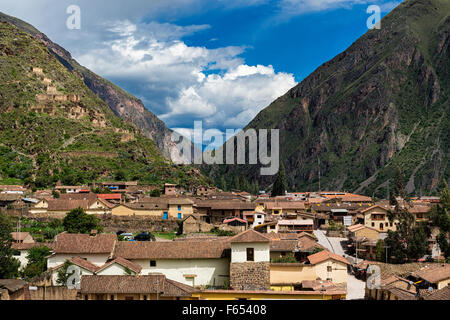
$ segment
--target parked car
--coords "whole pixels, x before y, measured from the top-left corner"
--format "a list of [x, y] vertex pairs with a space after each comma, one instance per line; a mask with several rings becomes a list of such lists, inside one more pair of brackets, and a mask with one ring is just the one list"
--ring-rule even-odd
[[134, 237], [134, 240], [139, 241], [155, 241], [155, 237], [151, 234], [148, 232], [143, 232]]
[[134, 239], [133, 234], [131, 233], [123, 233], [119, 236], [122, 236], [124, 240], [128, 240], [129, 241]]

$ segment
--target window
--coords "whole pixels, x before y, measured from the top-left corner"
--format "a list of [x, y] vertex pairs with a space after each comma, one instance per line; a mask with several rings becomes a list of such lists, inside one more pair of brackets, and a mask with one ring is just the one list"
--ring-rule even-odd
[[247, 261], [254, 261], [254, 248], [248, 248], [246, 249], [247, 257]]
[[182, 219], [182, 213], [178, 213], [178, 219]]
[[166, 220], [168, 219], [168, 214], [169, 213], [165, 212], [163, 214], [163, 219]]
[[271, 231], [272, 230], [275, 230], [276, 226], [274, 225], [270, 226]]
[[147, 300], [147, 295], [144, 295], [143, 298], [143, 300]]
[[332, 272], [332, 266], [327, 266], [327, 272]]
[[262, 218], [262, 215], [257, 215], [257, 218], [260, 219]]
[[88, 295], [86, 295], [84, 296], [85, 300], [88, 300]]
[[181, 211], [181, 205], [178, 205], [178, 211]]
[[156, 267], [156, 261], [155, 260], [151, 260], [150, 263], [150, 267]]
[[274, 213], [275, 214], [279, 214], [279, 210], [275, 210]]
[[388, 223], [386, 221], [385, 226], [388, 227]]
[[375, 225], [374, 221], [373, 223], [372, 221], [371, 226], [374, 227]]
[[111, 295], [110, 298], [110, 300], [114, 300], [114, 295]]

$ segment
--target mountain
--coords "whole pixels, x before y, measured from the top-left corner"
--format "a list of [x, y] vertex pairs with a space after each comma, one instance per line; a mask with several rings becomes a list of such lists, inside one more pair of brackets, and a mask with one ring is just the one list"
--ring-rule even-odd
[[175, 144], [171, 140], [172, 131], [155, 115], [144, 106], [141, 100], [133, 96], [117, 86], [86, 68], [82, 66], [74, 59], [68, 51], [53, 42], [45, 35], [31, 25], [19, 19], [7, 15], [0, 12], [0, 21], [5, 21], [10, 23], [42, 42], [58, 59], [69, 71], [76, 73], [81, 76], [86, 85], [108, 105], [115, 114], [124, 119], [133, 123], [149, 138], [153, 139], [165, 157], [173, 159], [175, 161], [180, 160], [175, 151]]
[[[294, 190], [319, 190], [319, 164], [321, 189], [354, 191], [372, 196], [385, 197], [398, 167], [402, 169], [408, 193], [417, 195], [433, 192], [442, 179], [450, 180], [448, 167], [450, 132], [449, 100], [450, 62], [449, 40], [450, 26], [450, 0], [406, 0], [381, 20], [381, 29], [371, 29], [347, 49], [330, 61], [325, 63], [300, 83], [259, 113], [244, 129], [280, 129], [280, 157], [285, 165], [290, 188]], [[274, 176], [259, 176], [259, 165], [203, 167], [204, 172], [218, 180], [224, 176], [229, 185], [234, 176], [244, 175], [248, 181], [258, 180], [260, 186], [267, 188], [276, 180]]]
[[[40, 188], [49, 187], [58, 182], [71, 185], [91, 182], [95, 180], [138, 180], [144, 183], [160, 185], [166, 182], [177, 183], [188, 187], [208, 183], [208, 179], [201, 175], [198, 169], [188, 166], [175, 165], [164, 157], [153, 140], [142, 134], [141, 130], [132, 122], [123, 120], [114, 113], [109, 106], [86, 85], [86, 78], [76, 69], [71, 69], [59, 55], [50, 51], [43, 41], [23, 31], [6, 21], [0, 21], [0, 180], [4, 183], [26, 183]], [[126, 94], [115, 87], [116, 92]]]

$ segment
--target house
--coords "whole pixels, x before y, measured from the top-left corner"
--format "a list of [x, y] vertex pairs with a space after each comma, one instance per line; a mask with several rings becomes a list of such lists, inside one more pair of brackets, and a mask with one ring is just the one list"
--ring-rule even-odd
[[158, 274], [132, 276], [128, 275], [94, 275], [84, 276], [81, 278], [80, 289], [81, 299], [86, 300], [175, 300], [186, 299], [192, 296], [197, 290], [187, 285], [168, 279], [164, 275]]
[[366, 298], [372, 300], [418, 300], [416, 287], [414, 286], [413, 282], [395, 275], [391, 275], [381, 279], [379, 288], [370, 288], [366, 287]]
[[347, 227], [348, 232], [348, 238], [351, 239], [357, 239], [364, 238], [376, 241], [379, 239], [379, 235], [380, 233], [378, 229], [360, 224], [356, 224], [358, 225], [354, 225]]
[[197, 214], [199, 214], [205, 222], [210, 223], [217, 224], [221, 224], [224, 219], [235, 217], [244, 218], [245, 214], [254, 212], [256, 205], [253, 203], [247, 201], [233, 200], [219, 200], [215, 199], [213, 200], [196, 200], [195, 203]]
[[114, 254], [114, 258], [120, 257], [128, 260], [142, 267], [141, 274], [146, 275], [153, 273], [162, 273], [169, 279], [188, 285], [195, 287], [207, 286], [214, 287], [223, 287], [229, 280], [230, 258], [230, 246], [228, 242], [220, 239], [218, 240], [202, 240], [180, 241], [154, 242], [117, 242]]
[[184, 234], [195, 233], [206, 232], [210, 232], [213, 227], [212, 225], [205, 222], [200, 219], [200, 218], [193, 214], [191, 214], [184, 218], [183, 222], [182, 223], [182, 233]]
[[427, 205], [421, 205], [415, 204], [411, 206], [408, 206], [408, 211], [414, 215], [416, 223], [417, 222], [423, 222], [428, 220], [428, 215], [431, 209], [431, 207]]
[[253, 228], [256, 226], [264, 224], [266, 215], [264, 212], [254, 211], [256, 212], [246, 212], [244, 215], [244, 219], [248, 221], [250, 227]]
[[364, 226], [371, 227], [376, 229], [380, 232], [386, 232], [389, 230], [396, 231], [396, 226], [398, 225], [398, 221], [390, 222], [388, 218], [388, 212], [389, 210], [385, 208], [378, 205], [375, 205], [360, 211], [364, 218]]
[[226, 219], [222, 223], [228, 226], [233, 227], [234, 230], [237, 230], [237, 232], [241, 232], [246, 230], [248, 225], [248, 224], [247, 220], [241, 219], [237, 217], [232, 217], [234, 218]]
[[21, 194], [13, 193], [0, 193], [0, 207], [19, 207], [22, 203], [21, 198], [22, 200], [22, 196]]
[[[281, 260], [289, 255], [295, 256], [296, 261], [300, 262], [304, 262], [307, 260], [307, 256], [308, 256], [315, 252], [313, 251], [326, 249], [324, 247], [317, 243], [317, 239], [307, 236], [299, 236], [295, 234], [271, 233], [266, 235], [271, 239], [270, 250], [270, 254], [271, 262], [275, 262]], [[278, 237], [282, 235], [292, 235], [296, 237], [294, 238]], [[307, 233], [302, 233], [305, 235], [310, 235]]]
[[196, 190], [196, 195], [199, 196], [203, 196], [212, 194], [217, 192], [216, 188], [214, 187], [202, 186], [198, 186]]
[[177, 194], [176, 188], [177, 186], [176, 184], [172, 184], [166, 183], [164, 186], [164, 194], [167, 195], [172, 196]]
[[0, 193], [3, 194], [18, 194], [22, 195], [28, 190], [24, 187], [19, 185], [0, 185]]
[[114, 193], [110, 194], [97, 194], [97, 198], [100, 199], [102, 199], [114, 204], [120, 204], [122, 201], [122, 194], [120, 193]]
[[0, 279], [0, 300], [31, 300], [30, 296], [29, 287], [27, 282], [23, 280], [13, 279]]
[[410, 278], [416, 281], [420, 281], [420, 285], [417, 287], [426, 289], [430, 287], [439, 290], [449, 285], [450, 283], [450, 264], [435, 264], [433, 265], [428, 265], [416, 271], [411, 274]]
[[347, 283], [347, 267], [350, 263], [343, 257], [327, 250], [323, 250], [319, 252], [308, 256], [307, 258], [310, 264], [315, 266], [315, 271], [318, 277], [323, 280], [327, 280], [331, 281], [336, 284], [340, 284]]
[[35, 241], [29, 232], [11, 232], [11, 235], [15, 243], [35, 243]]
[[252, 229], [250, 229], [229, 239], [231, 246], [230, 281], [230, 286], [236, 290], [267, 290], [270, 286], [270, 238]]
[[287, 291], [302, 290], [305, 281], [313, 281], [315, 280], [328, 281], [341, 288], [345, 288], [347, 284], [347, 265], [350, 263], [344, 258], [327, 250], [322, 250], [322, 251], [308, 256], [306, 262], [302, 263], [270, 263], [270, 284], [272, 290], [285, 290]]
[[[97, 199], [95, 193], [93, 198], [90, 194], [77, 194], [81, 197], [71, 198], [67, 197], [63, 197], [56, 199], [44, 199], [40, 201], [33, 207], [29, 209], [29, 213], [34, 214], [39, 214], [59, 216], [63, 216], [74, 209], [81, 208], [88, 214], [95, 214], [99, 215], [111, 213], [111, 207], [108, 203], [101, 199]], [[70, 194], [70, 196], [74, 196], [74, 194]]]
[[430, 294], [423, 298], [425, 300], [450, 300], [450, 285], [448, 285], [438, 290], [433, 290]]
[[314, 229], [314, 221], [311, 219], [300, 220], [296, 219], [290, 219], [288, 220], [280, 220], [278, 221], [278, 225], [277, 232], [299, 232], [297, 233], [304, 232], [308, 232], [312, 233]]
[[279, 201], [271, 202], [268, 201], [263, 203], [266, 214], [270, 214], [273, 216], [277, 216], [282, 217], [288, 219], [296, 219], [298, 213], [305, 212], [305, 203], [302, 201]]
[[132, 203], [124, 203], [117, 206], [112, 209], [111, 212], [113, 216], [130, 216], [134, 215], [139, 216], [151, 216], [158, 217], [164, 220], [173, 219], [181, 220], [186, 216], [193, 214], [193, 201], [186, 198], [148, 198], [148, 200], [144, 199], [138, 202]]
[[87, 190], [87, 192], [90, 192], [89, 188], [86, 186], [55, 186], [55, 190], [61, 193], [71, 194], [72, 193], [79, 193], [83, 190]]
[[137, 189], [138, 183], [137, 181], [128, 181], [124, 182], [105, 182], [95, 183], [94, 187], [95, 186], [98, 186], [105, 189], [109, 189], [111, 192], [116, 193], [126, 193], [130, 192], [131, 193]]
[[83, 259], [97, 266], [102, 266], [112, 258], [116, 244], [117, 238], [115, 234], [71, 234], [64, 232], [57, 235], [53, 243], [52, 253], [47, 260], [47, 269], [55, 269], [60, 267], [67, 260], [71, 260], [76, 257]]

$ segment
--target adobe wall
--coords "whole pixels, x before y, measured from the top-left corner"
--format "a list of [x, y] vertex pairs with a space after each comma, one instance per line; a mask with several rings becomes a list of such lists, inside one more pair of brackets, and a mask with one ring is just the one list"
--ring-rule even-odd
[[30, 290], [31, 300], [76, 300], [77, 296], [78, 290], [74, 289], [69, 289], [64, 286], [51, 286], [49, 287], [37, 287], [37, 290]]
[[269, 290], [270, 286], [270, 264], [267, 262], [246, 262], [242, 263], [230, 263], [230, 286], [235, 290]]

